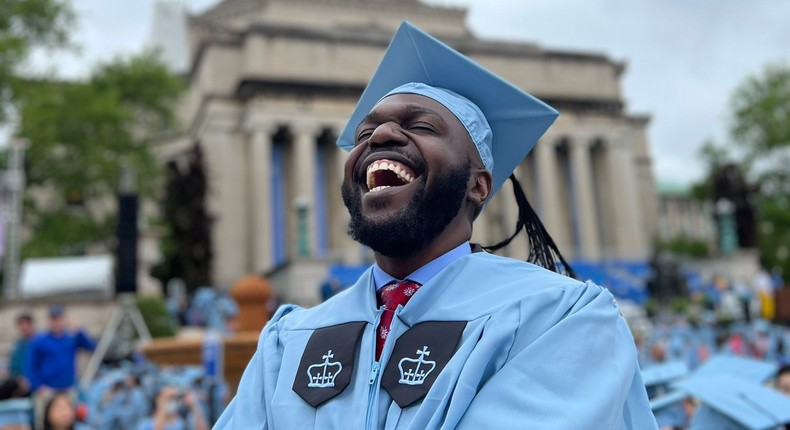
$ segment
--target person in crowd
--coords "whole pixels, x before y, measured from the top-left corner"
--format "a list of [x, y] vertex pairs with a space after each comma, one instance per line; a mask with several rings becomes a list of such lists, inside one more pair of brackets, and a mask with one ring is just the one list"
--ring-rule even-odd
[[76, 381], [76, 360], [78, 351], [83, 350], [92, 351], [95, 347], [95, 342], [83, 329], [72, 329], [65, 315], [64, 307], [58, 305], [53, 305], [49, 309], [48, 331], [37, 335], [32, 341], [26, 359], [26, 374], [34, 400], [37, 428], [39, 428], [43, 418], [42, 412], [44, 406], [54, 393], [65, 391], [71, 393]]
[[790, 396], [790, 364], [788, 364], [783, 366], [778, 370], [776, 380], [776, 388], [785, 395]]
[[30, 313], [25, 312], [17, 316], [16, 323], [18, 337], [13, 346], [11, 354], [11, 358], [9, 366], [9, 377], [13, 378], [18, 377], [24, 377], [25, 373], [26, 359], [31, 342], [35, 334], [35, 326], [33, 318]]
[[193, 390], [189, 389], [184, 390], [168, 384], [160, 389], [155, 398], [152, 416], [140, 422], [137, 428], [139, 430], [208, 430], [209, 426], [199, 400]]
[[26, 362], [27, 363], [26, 374], [34, 393], [52, 390], [69, 390], [74, 386], [76, 379], [76, 356], [79, 350], [92, 351], [95, 347], [95, 341], [83, 329], [71, 329], [62, 306], [54, 305], [49, 308], [49, 326], [47, 331], [35, 337], [31, 343]]
[[69, 394], [65, 392], [56, 392], [48, 401], [44, 410], [43, 419], [43, 430], [80, 430], [87, 428], [77, 421], [77, 413], [76, 408]]

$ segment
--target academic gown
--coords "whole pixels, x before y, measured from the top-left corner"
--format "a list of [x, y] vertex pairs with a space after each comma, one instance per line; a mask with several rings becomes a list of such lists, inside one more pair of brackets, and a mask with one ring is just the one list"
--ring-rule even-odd
[[640, 375], [634, 341], [611, 293], [595, 284], [579, 282], [528, 263], [484, 253], [472, 253], [451, 263], [416, 292], [405, 307], [397, 307], [379, 362], [375, 358], [375, 330], [383, 309], [377, 305], [371, 269], [353, 286], [320, 305], [309, 309], [288, 305], [279, 309], [261, 333], [257, 350], [244, 372], [236, 395], [218, 421], [215, 429], [505, 429], [514, 428], [553, 429], [657, 429]]

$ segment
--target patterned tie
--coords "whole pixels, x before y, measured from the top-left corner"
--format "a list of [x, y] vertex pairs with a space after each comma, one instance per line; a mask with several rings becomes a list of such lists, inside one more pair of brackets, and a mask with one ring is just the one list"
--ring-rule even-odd
[[396, 309], [398, 305], [405, 306], [409, 300], [420, 287], [421, 285], [411, 281], [406, 280], [399, 283], [392, 283], [380, 289], [378, 293], [380, 303], [384, 305], [385, 309], [381, 316], [379, 325], [377, 330], [376, 345], [376, 360], [379, 359], [386, 339], [389, 333], [389, 329]]

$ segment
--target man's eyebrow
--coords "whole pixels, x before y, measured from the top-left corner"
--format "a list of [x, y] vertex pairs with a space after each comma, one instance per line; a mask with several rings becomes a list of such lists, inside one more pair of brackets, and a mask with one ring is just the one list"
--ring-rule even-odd
[[[413, 118], [420, 115], [428, 115], [436, 118], [444, 123], [445, 121], [443, 117], [435, 110], [422, 106], [414, 104], [409, 104], [400, 108], [400, 113], [405, 119]], [[360, 125], [367, 123], [374, 123], [381, 122], [382, 114], [375, 109], [369, 113], [360, 121]]]

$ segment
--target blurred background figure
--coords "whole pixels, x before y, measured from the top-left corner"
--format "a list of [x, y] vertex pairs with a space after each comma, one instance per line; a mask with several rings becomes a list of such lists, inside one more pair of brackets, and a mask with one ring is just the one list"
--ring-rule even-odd
[[49, 310], [49, 329], [32, 340], [27, 358], [27, 377], [31, 385], [31, 390], [35, 393], [51, 389], [60, 390], [68, 390], [74, 387], [75, 381], [75, 365], [76, 355], [79, 350], [93, 351], [96, 342], [82, 329], [70, 329], [64, 308], [58, 305], [52, 305]]
[[42, 430], [81, 430], [89, 428], [77, 421], [77, 410], [69, 394], [62, 392], [58, 392], [48, 401], [44, 410]]
[[11, 353], [11, 358], [8, 371], [10, 378], [21, 378], [25, 380], [26, 368], [26, 358], [33, 338], [35, 334], [35, 326], [33, 318], [31, 314], [26, 312], [19, 315], [16, 320], [17, 326], [18, 337], [13, 346]]
[[776, 384], [777, 389], [785, 395], [790, 396], [790, 365], [783, 365], [777, 373]]
[[197, 397], [192, 389], [181, 389], [168, 385], [159, 390], [155, 398], [153, 415], [141, 422], [138, 426], [138, 430], [208, 430], [209, 426]]
[[52, 305], [49, 310], [49, 325], [47, 331], [36, 336], [31, 343], [26, 362], [26, 376], [30, 384], [30, 389], [34, 396], [36, 423], [41, 423], [43, 406], [50, 400], [53, 391], [62, 392], [68, 392], [72, 395], [76, 380], [76, 356], [79, 350], [93, 351], [96, 345], [94, 340], [81, 329], [72, 329], [66, 317], [64, 307], [57, 305]]
[[9, 378], [0, 383], [0, 430], [27, 430], [32, 428], [33, 417], [32, 410], [32, 402], [28, 396], [29, 391], [26, 385], [24, 387], [20, 384], [21, 378]]

